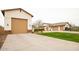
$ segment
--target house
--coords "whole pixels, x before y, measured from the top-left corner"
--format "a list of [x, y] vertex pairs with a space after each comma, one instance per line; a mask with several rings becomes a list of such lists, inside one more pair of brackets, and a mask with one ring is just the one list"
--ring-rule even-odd
[[9, 9], [1, 10], [2, 13], [4, 17], [4, 26], [5, 24], [4, 28], [5, 32], [16, 33], [25, 33], [31, 31], [31, 28], [30, 23], [33, 16], [33, 15], [29, 13], [21, 8], [17, 8], [13, 9]]
[[69, 23], [70, 22], [62, 22], [58, 23], [52, 23], [54, 24], [47, 23], [43, 23], [44, 30], [47, 31], [61, 31], [70, 30], [71, 26]]

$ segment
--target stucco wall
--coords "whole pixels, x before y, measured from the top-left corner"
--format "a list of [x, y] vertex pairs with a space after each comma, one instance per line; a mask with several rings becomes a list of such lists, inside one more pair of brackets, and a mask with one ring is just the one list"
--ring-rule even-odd
[[23, 11], [21, 9], [21, 13], [20, 10], [13, 10], [11, 11], [5, 11], [5, 19], [4, 17], [5, 21], [4, 19], [5, 24], [4, 29], [7, 30], [11, 30], [11, 19], [12, 17], [17, 18], [29, 19], [28, 20], [28, 30], [32, 29], [31, 28], [30, 23], [31, 23], [31, 19], [32, 17]]

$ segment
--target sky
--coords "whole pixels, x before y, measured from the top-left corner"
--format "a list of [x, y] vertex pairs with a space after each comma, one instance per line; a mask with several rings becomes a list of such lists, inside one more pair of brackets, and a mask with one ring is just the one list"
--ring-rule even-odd
[[[79, 3], [77, 1], [76, 3], [74, 6], [72, 2], [71, 4], [70, 5], [69, 0], [63, 1], [64, 0], [60, 0], [62, 1], [61, 3], [59, 0], [55, 0], [53, 3], [53, 0], [0, 0], [0, 10], [5, 9], [18, 8], [22, 8], [27, 11], [33, 15], [35, 16], [32, 18], [32, 22], [35, 22], [37, 20], [42, 20], [42, 22], [50, 23], [65, 22], [71, 22], [69, 23], [74, 24], [78, 26], [79, 24], [79, 9], [76, 5]], [[4, 18], [1, 12], [0, 13], [0, 25], [4, 26]], [[76, 2], [72, 1], [73, 2], [75, 3]]]

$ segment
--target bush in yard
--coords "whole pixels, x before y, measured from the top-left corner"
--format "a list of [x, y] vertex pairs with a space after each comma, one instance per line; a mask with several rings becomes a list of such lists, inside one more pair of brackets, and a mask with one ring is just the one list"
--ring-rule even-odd
[[67, 31], [71, 31], [71, 28], [65, 27], [66, 32]]
[[79, 31], [79, 26], [75, 26], [71, 28], [71, 31]]
[[4, 27], [0, 26], [0, 34], [5, 34], [4, 29]]

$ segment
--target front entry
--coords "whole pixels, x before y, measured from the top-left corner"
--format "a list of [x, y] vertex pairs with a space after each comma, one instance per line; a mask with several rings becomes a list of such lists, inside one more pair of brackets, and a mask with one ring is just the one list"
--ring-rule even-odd
[[11, 26], [12, 33], [16, 34], [21, 33], [26, 33], [27, 31], [27, 25], [28, 27], [27, 22], [28, 24], [27, 19], [14, 18], [12, 18], [12, 25], [11, 23], [12, 28]]

